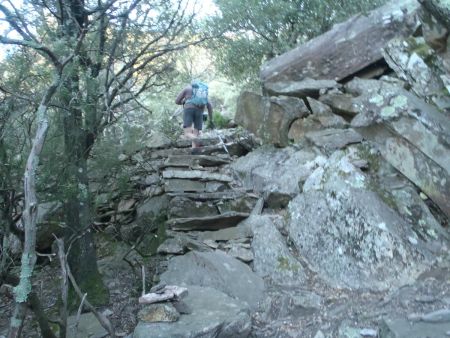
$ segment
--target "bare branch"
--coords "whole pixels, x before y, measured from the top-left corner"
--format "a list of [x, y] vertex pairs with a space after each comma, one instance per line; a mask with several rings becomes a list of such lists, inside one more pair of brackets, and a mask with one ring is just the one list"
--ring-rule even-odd
[[6, 44], [17, 45], [18, 45], [34, 49], [44, 54], [49, 58], [56, 68], [61, 68], [62, 66], [57, 57], [50, 49], [38, 43], [31, 40], [23, 40], [11, 39], [4, 36], [0, 36], [0, 43]]
[[[105, 329], [110, 335], [113, 338], [117, 337], [116, 336], [113, 327], [111, 323], [107, 317], [97, 311], [91, 303], [86, 299], [85, 298], [84, 304], [95, 316], [99, 322]], [[68, 276], [71, 283], [80, 299], [83, 299], [84, 295], [83, 293], [76, 282], [71, 272], [69, 265], [66, 262], [66, 267]]]

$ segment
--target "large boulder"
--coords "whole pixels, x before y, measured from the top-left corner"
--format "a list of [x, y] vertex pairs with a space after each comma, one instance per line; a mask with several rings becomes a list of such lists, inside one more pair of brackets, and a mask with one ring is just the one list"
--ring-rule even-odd
[[235, 122], [252, 132], [260, 138], [266, 143], [270, 143], [279, 146], [287, 146], [289, 142], [288, 136], [289, 128], [293, 121], [309, 114], [309, 111], [304, 102], [300, 99], [293, 97], [266, 97], [250, 92], [243, 92], [238, 99]]
[[265, 87], [274, 82], [287, 81], [300, 81], [306, 78], [341, 80], [364, 69], [382, 59], [381, 49], [389, 41], [396, 36], [409, 36], [415, 28], [414, 14], [419, 6], [418, 2], [413, 0], [402, 0], [392, 2], [365, 15], [359, 15], [351, 18], [342, 24], [336, 25], [328, 32], [296, 48], [273, 59], [264, 64], [261, 70], [260, 76]]
[[415, 214], [421, 219], [409, 220], [404, 218], [398, 213], [398, 208], [405, 208], [404, 213], [413, 213], [406, 208], [418, 208], [419, 202], [404, 201], [408, 196], [394, 195], [394, 185], [387, 181], [375, 180], [358, 168], [363, 152], [360, 147], [353, 146], [347, 150], [335, 152], [330, 158], [318, 166], [303, 185], [303, 194], [298, 195], [289, 205], [289, 221], [287, 227], [289, 235], [299, 252], [307, 261], [312, 270], [333, 286], [361, 289], [384, 290], [402, 285], [415, 279], [434, 258], [430, 250], [432, 237], [443, 238], [431, 225], [429, 229], [419, 230], [420, 224], [431, 217], [420, 211]]
[[229, 337], [244, 338], [249, 336], [251, 329], [251, 319], [248, 306], [245, 302], [232, 298], [221, 292], [208, 287], [188, 286], [188, 295], [182, 300], [190, 308], [190, 313], [181, 315], [178, 321], [171, 323], [158, 322], [154, 323], [150, 323], [140, 322], [134, 330], [133, 338], [156, 338], [179, 337], [202, 338], [225, 338]]
[[254, 273], [251, 270], [247, 265], [236, 259], [220, 251], [212, 252], [200, 252], [192, 251], [183, 256], [179, 256], [172, 258], [169, 262], [167, 271], [160, 276], [161, 283], [167, 284], [184, 285], [193, 285], [209, 287], [216, 289], [223, 292], [231, 297], [236, 298], [249, 304], [251, 308], [256, 308], [259, 302], [263, 299], [264, 283], [262, 279]]
[[392, 209], [387, 206], [375, 192], [363, 189], [348, 188], [344, 190], [310, 191], [297, 196], [289, 205], [290, 220], [288, 226], [289, 236], [301, 254], [308, 262], [311, 269], [317, 272], [319, 276], [333, 287], [356, 289], [385, 290], [412, 282], [429, 264], [424, 258], [423, 254], [417, 245], [410, 244], [420, 242], [406, 224]]
[[299, 184], [307, 178], [315, 168], [312, 162], [320, 152], [313, 150], [300, 150], [294, 147], [289, 147], [281, 149], [270, 146], [263, 146], [245, 156], [238, 159], [231, 166], [239, 175], [245, 188], [264, 194], [266, 204], [271, 208], [285, 207], [290, 200], [300, 192]]

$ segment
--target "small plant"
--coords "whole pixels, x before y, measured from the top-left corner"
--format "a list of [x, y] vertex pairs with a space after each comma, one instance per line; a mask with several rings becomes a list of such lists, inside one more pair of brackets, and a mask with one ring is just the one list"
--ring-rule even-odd
[[216, 128], [223, 129], [227, 128], [231, 120], [225, 117], [221, 114], [217, 112], [215, 112], [213, 113], [213, 117], [212, 119], [214, 124]]

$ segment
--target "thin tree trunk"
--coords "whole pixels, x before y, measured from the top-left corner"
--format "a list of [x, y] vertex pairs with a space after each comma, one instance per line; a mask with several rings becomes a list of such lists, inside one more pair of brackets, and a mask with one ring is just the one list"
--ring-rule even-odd
[[64, 241], [56, 237], [56, 242], [58, 246], [58, 255], [60, 262], [62, 275], [61, 282], [61, 295], [60, 318], [60, 333], [59, 338], [66, 338], [67, 330], [67, 311], [68, 289], [68, 276], [66, 267], [67, 265], [65, 254]]
[[25, 238], [21, 264], [20, 282], [14, 289], [16, 306], [10, 324], [9, 338], [19, 337], [26, 310], [26, 306], [32, 286], [32, 281], [31, 279], [36, 261], [36, 254], [35, 250], [36, 238], [37, 204], [36, 187], [35, 189], [37, 168], [39, 161], [39, 157], [43, 147], [49, 126], [47, 110], [51, 99], [55, 93], [60, 83], [60, 75], [58, 74], [55, 78], [42, 99], [37, 111], [37, 129], [27, 161], [24, 176], [24, 210], [22, 219], [25, 231]]

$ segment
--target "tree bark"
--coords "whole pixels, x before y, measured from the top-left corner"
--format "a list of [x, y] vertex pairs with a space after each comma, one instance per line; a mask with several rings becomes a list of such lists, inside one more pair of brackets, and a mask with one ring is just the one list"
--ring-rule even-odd
[[[69, 265], [74, 276], [81, 289], [88, 293], [88, 297], [94, 305], [101, 305], [106, 303], [109, 299], [108, 291], [104, 285], [98, 270], [93, 234], [91, 230], [92, 220], [92, 203], [89, 188], [89, 184], [87, 172], [87, 161], [89, 150], [92, 145], [89, 141], [90, 128], [87, 124], [86, 115], [90, 115], [90, 104], [82, 105], [80, 85], [80, 77], [84, 75], [89, 77], [84, 66], [90, 62], [83, 55], [83, 50], [78, 54], [80, 62], [72, 65], [71, 69], [67, 72], [65, 81], [63, 83], [60, 98], [65, 109], [62, 113], [63, 118], [64, 147], [67, 178], [66, 199], [65, 203], [66, 209], [66, 220], [67, 230], [65, 236], [66, 246], [71, 248], [68, 257]], [[83, 6], [83, 0], [64, 0], [63, 12], [65, 20], [60, 27], [62, 36], [67, 45], [79, 36], [87, 20], [87, 16]], [[70, 308], [76, 305], [70, 302]], [[75, 298], [70, 297], [69, 302]]]

